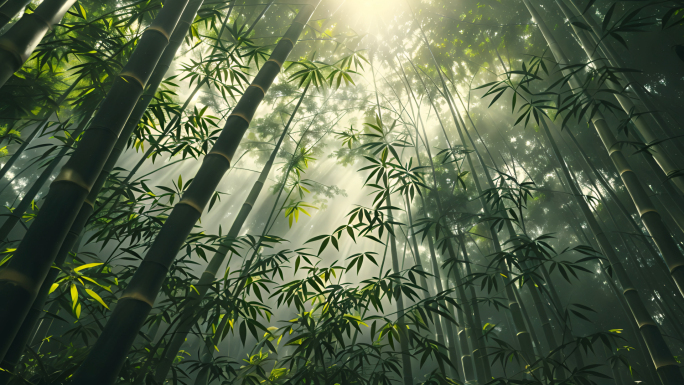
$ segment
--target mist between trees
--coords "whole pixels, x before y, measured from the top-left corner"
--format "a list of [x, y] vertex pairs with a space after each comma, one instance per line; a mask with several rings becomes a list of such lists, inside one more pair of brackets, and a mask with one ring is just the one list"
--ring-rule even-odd
[[684, 384], [681, 362], [684, 346], [684, 134], [681, 110], [684, 86], [684, 5], [681, 1], [547, 0], [496, 1], [492, 0], [144, 0], [0, 0], [0, 237], [0, 384], [370, 384], [577, 384]]

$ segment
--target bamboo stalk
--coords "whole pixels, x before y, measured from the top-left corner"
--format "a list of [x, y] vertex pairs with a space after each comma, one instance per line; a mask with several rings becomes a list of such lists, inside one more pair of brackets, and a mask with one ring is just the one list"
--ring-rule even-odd
[[[146, 108], [148, 104], [144, 104], [149, 95], [153, 96], [167, 71], [178, 49], [182, 43], [183, 39], [203, 0], [191, 0], [182, 15], [177, 26], [169, 39], [169, 44], [165, 50], [147, 84], [147, 92], [136, 105], [134, 111], [128, 119], [126, 125], [96, 182], [91, 189], [87, 198], [88, 202], [94, 202], [106, 179], [102, 178], [103, 174], [107, 175], [115, 165], [120, 154], [116, 147], [124, 146], [139, 120], [135, 118], [137, 113], [143, 114], [138, 109], [142, 104]], [[83, 204], [65, 239], [62, 244], [55, 260], [56, 264], [61, 265], [70, 251], [73, 249], [93, 211], [93, 205]], [[57, 275], [56, 271], [51, 270], [43, 284], [40, 290], [49, 289]], [[34, 302], [33, 308], [40, 311], [45, 298], [40, 301], [40, 296]], [[125, 140], [121, 138], [127, 136]]]
[[[671, 176], [671, 181], [680, 191], [680, 193], [684, 193], [684, 175], [675, 175], [678, 168], [671, 159], [662, 143], [653, 145], [653, 151], [649, 151], [648, 155], [652, 156], [657, 162], [659, 166], [666, 175]], [[658, 124], [650, 114], [646, 114], [632, 120], [635, 126], [644, 138], [647, 144], [658, 142], [663, 139], [656, 135], [654, 128]], [[599, 67], [605, 67], [606, 59], [599, 56], [597, 50], [591, 48], [592, 44], [589, 36], [586, 31], [582, 30], [571, 24], [571, 27], [578, 39], [581, 47], [592, 62], [594, 64]], [[611, 90], [616, 91], [613, 95], [627, 115], [634, 113], [644, 113], [643, 109], [633, 103], [631, 99], [622, 94], [626, 82], [615, 83], [610, 80], [605, 83]], [[571, 19], [575, 16], [562, 0], [556, 0], [557, 4], [567, 19]], [[613, 67], [617, 65], [608, 59], [608, 64]], [[620, 79], [622, 74], [617, 75]]]
[[[670, 138], [675, 141], [674, 146], [676, 150], [678, 144], [680, 148], [684, 145], [684, 140], [681, 138], [676, 138], [675, 130], [671, 129], [668, 123], [663, 120], [659, 113], [666, 113], [663, 111], [659, 111], [653, 104], [651, 100], [654, 96], [629, 72], [616, 74], [622, 81], [624, 85], [629, 85], [631, 89], [641, 103], [641, 108], [643, 112], [647, 111], [662, 131]], [[596, 21], [594, 16], [589, 12], [582, 13], [573, 0], [563, 0], [562, 7], [566, 9], [566, 13], [574, 18], [574, 14], [564, 2], [569, 1], [576, 11], [589, 26], [594, 34], [585, 33], [594, 44], [597, 49], [603, 52], [603, 56], [611, 62], [611, 66], [618, 68], [628, 68], [615, 50], [612, 43], [606, 39], [599, 39], [602, 33], [601, 28]], [[681, 153], [674, 155], [681, 156]], [[677, 203], [681, 205], [682, 201]], [[677, 123], [675, 122], [675, 128]]]
[[[449, 356], [453, 363], [458, 359], [459, 355], [457, 350], [458, 339], [453, 327], [452, 321], [445, 320], [442, 329], [448, 339], [447, 346]], [[438, 263], [431, 235], [427, 235], [431, 264], [437, 292], [441, 294], [444, 290], [441, 275], [441, 268]], [[420, 166], [422, 166], [419, 150], [419, 132], [416, 124], [413, 125], [416, 131], [415, 145], [414, 147], [418, 164]], [[402, 66], [400, 66], [403, 76], [406, 81], [404, 85], [412, 97], [415, 103], [418, 103], [410, 87], [406, 86], [409, 84]], [[426, 209], [427, 205], [424, 196], [421, 194], [422, 212], [423, 217], [428, 217]], [[460, 377], [456, 364], [451, 368], [453, 378], [459, 379]], [[452, 316], [454, 316], [454, 312], [451, 305], [446, 304], [442, 304], [448, 307]], [[409, 136], [413, 137], [409, 131]], [[470, 370], [472, 371], [472, 365]]]
[[[589, 158], [575, 137], [571, 130], [567, 129], [564, 131], [570, 138], [576, 147], [594, 175], [595, 175], [598, 181], [607, 192], [611, 199], [617, 206], [623, 216], [628, 222], [633, 231], [638, 234], [642, 233], [641, 229], [631, 216], [627, 209], [617, 196], [614, 190], [608, 183]], [[650, 255], [655, 259], [660, 259], [657, 253], [646, 239], [644, 242], [646, 245]]]
[[68, 10], [77, 0], [45, 0], [36, 9], [32, 14], [26, 14], [4, 34], [0, 38], [0, 88], [4, 85], [14, 72], [18, 71], [31, 56], [35, 48], [40, 42], [47, 32], [60, 22]]
[[678, 366], [665, 342], [657, 325], [651, 317], [615, 252], [606, 235], [594, 217], [586, 202], [581, 198], [582, 194], [573, 182], [572, 178], [544, 119], [541, 119], [542, 127], [565, 176], [566, 180], [592, 231], [604, 254], [608, 258], [619, 281], [623, 287], [623, 294], [638, 326], [642, 337], [648, 348], [657, 371], [664, 385], [684, 383], [684, 378], [679, 371]]
[[[162, 81], [185, 37], [199, 9], [203, 3], [203, 0], [190, 0], [169, 39], [169, 44], [165, 49], [147, 84], [146, 92], [136, 104], [110, 154], [88, 195], [86, 202], [96, 202], [102, 188], [108, 179], [109, 175], [116, 165], [120, 156], [123, 152], [131, 135], [134, 131]], [[93, 217], [94, 206], [90, 204], [83, 204], [78, 213], [58, 251], [56, 261], [64, 260], [82, 233], [89, 220]], [[130, 174], [128, 180], [147, 158], [147, 152]], [[51, 286], [53, 280], [49, 279], [43, 285]], [[169, 131], [175, 121], [174, 119], [167, 127]], [[98, 211], [108, 203], [108, 198], [100, 207]], [[230, 11], [222, 25], [225, 27]]]
[[189, 298], [190, 303], [180, 314], [181, 320], [178, 325], [171, 340], [165, 349], [165, 353], [158, 363], [155, 373], [155, 380], [159, 383], [163, 383], [179, 351], [196, 320], [197, 307], [205, 297], [226, 257], [243, 226], [261, 192], [285, 137], [310, 85], [308, 84], [302, 93], [270, 156], [237, 215], [226, 237], [226, 241], [221, 244], [197, 282], [194, 285], [197, 291], [190, 291]]
[[[407, 326], [404, 320], [404, 296], [401, 292], [396, 298], [397, 318], [400, 343], [403, 377], [403, 381], [405, 385], [413, 385], [413, 376], [411, 362], [411, 356], [409, 352], [409, 343], [408, 339]], [[392, 233], [389, 240], [390, 244], [390, 252], [392, 264], [392, 268], [395, 274], [399, 274], [401, 269], [399, 267], [396, 242], [396, 237]], [[371, 63], [371, 65], [378, 117], [382, 123], [382, 116], [376, 82], [374, 67]], [[391, 191], [386, 194], [387, 207], [392, 207], [391, 198]], [[387, 208], [388, 221], [392, 224], [393, 220], [392, 209]], [[391, 187], [387, 186], [388, 190]]]
[[[395, 298], [397, 311], [398, 332], [400, 337], [400, 352], [402, 361], [403, 381], [405, 385], [412, 385], [414, 382], [411, 364], [411, 356], [409, 352], [409, 336], [407, 330], [407, 326], [404, 319], [405, 315], [404, 311], [405, 307], [404, 302], [404, 295], [400, 294]], [[397, 275], [401, 271], [397, 254], [396, 237], [390, 234], [390, 252], [393, 272]], [[388, 221], [393, 223], [393, 215], [390, 208], [387, 211]], [[386, 200], [387, 206], [392, 207], [391, 194], [388, 194]]]
[[[679, 288], [680, 292], [684, 292], [684, 259], [680, 251], [667, 230], [636, 175], [630, 166], [617, 143], [600, 110], [591, 120], [621, 177], [622, 181], [628, 190], [644, 224], [653, 238], [668, 266], [671, 276]], [[620, 280], [626, 291], [624, 295], [629, 296], [628, 302], [642, 330], [642, 335], [646, 341], [658, 372], [664, 384], [675, 383], [684, 383], [684, 377], [679, 371], [677, 366], [656, 325], [651, 319], [637, 293], [625, 279], [628, 279], [626, 272]], [[568, 63], [567, 59], [558, 45], [550, 31], [528, 0], [522, 0], [542, 32], [558, 63]], [[596, 228], [594, 232], [598, 240], [602, 237], [607, 239], [600, 228]], [[573, 89], [579, 88], [576, 80], [572, 78], [571, 85]], [[608, 245], [603, 251], [607, 254], [615, 252]], [[586, 219], [594, 222], [593, 226], [599, 226], [592, 215]], [[545, 119], [541, 118], [544, 128], [548, 132]], [[584, 201], [578, 199], [578, 203], [586, 205]], [[560, 156], [561, 168], [565, 167]], [[553, 140], [549, 132], [545, 135]], [[592, 214], [587, 206], [587, 214]]]
[[115, 82], [83, 137], [78, 147], [52, 184], [39, 214], [19, 245], [13, 257], [0, 272], [0, 308], [5, 309], [0, 315], [0, 359], [4, 355], [35, 299], [80, 208], [86, 201], [87, 196], [104, 164], [129, 114], [140, 95], [164, 48], [188, 0], [171, 0], [159, 13], [152, 24], [144, 33], [130, 59]]
[[310, 4], [303, 5], [289, 29], [274, 49], [268, 61], [264, 64], [251, 85], [243, 95], [227, 121], [213, 148], [205, 158], [192, 183], [185, 192], [180, 202], [176, 204], [117, 304], [103, 331], [89, 355], [74, 376], [73, 385], [98, 383], [109, 384], [113, 382], [133, 342], [151, 309], [166, 276], [169, 267], [173, 262], [177, 253], [192, 229], [228, 168], [237, 148], [266, 92], [280, 71], [281, 67], [317, 6], [317, 1], [316, 5]]
[[11, 20], [15, 15], [24, 10], [27, 5], [32, 1], [28, 0], [9, 0], [0, 6], [0, 29], [4, 28]]
[[[71, 137], [34, 183], [21, 201], [0, 228], [0, 240], [4, 240], [10, 232], [19, 221], [45, 183], [59, 164], [61, 160], [72, 147], [76, 138], [82, 133], [90, 119], [93, 112], [94, 108], [90, 108], [84, 115], [77, 128], [72, 132]], [[44, 301], [40, 301], [42, 305], [38, 309], [32, 307], [0, 364], [0, 368], [6, 371], [0, 371], [0, 385], [5, 385], [11, 378], [11, 374], [18, 363], [25, 348], [35, 328], [42, 311]], [[47, 297], [47, 291], [38, 295]], [[51, 269], [55, 271], [55, 276], [58, 272], [58, 269]], [[49, 289], [51, 285], [47, 285], [45, 289]]]
[[[409, 200], [406, 196], [405, 202], [411, 238], [410, 246], [412, 247], [412, 252], [416, 264], [421, 270], [425, 270], [421, 260], [418, 246], [417, 239], [413, 225], [413, 219]], [[439, 316], [435, 315], [434, 318], [434, 331], [438, 342], [446, 346], [446, 342], [444, 336], [442, 323]], [[431, 297], [431, 290], [426, 278], [423, 275], [419, 278], [421, 285], [425, 290], [422, 298], [427, 299]], [[442, 372], [446, 377], [447, 373]]]
[[[89, 192], [85, 202], [95, 202], [110, 172], [115, 166], [122, 151], [148, 105], [161, 82], [183, 41], [184, 37], [187, 33], [190, 25], [194, 19], [204, 0], [190, 0], [184, 10], [178, 23], [170, 37], [168, 46], [166, 47], [146, 85], [146, 92], [136, 104], [112, 150], [95, 182]], [[61, 265], [82, 235], [85, 227], [93, 212], [94, 206], [90, 204], [82, 204], [75, 219], [71, 225], [67, 234], [62, 242], [55, 258], [55, 264]], [[57, 275], [57, 270], [51, 269], [41, 287], [41, 292], [49, 289]], [[31, 309], [41, 310], [46, 297], [38, 295]]]
[[[131, 170], [121, 183], [122, 187], [113, 192], [100, 206], [93, 215], [97, 215], [101, 210], [105, 209], [112, 199], [117, 198], [111, 207], [116, 206], [125, 186], [129, 183], [146, 161], [158, 148], [161, 144], [162, 140], [168, 136], [172, 129], [176, 126], [182, 115], [201, 88], [207, 83], [209, 78], [206, 77], [199, 81], [193, 90], [189, 94], [184, 103], [164, 129], [159, 136], [159, 140], [151, 143], [149, 148]], [[223, 21], [221, 29], [219, 31], [218, 36], [219, 40], [223, 34], [234, 6], [235, 2], [232, 1], [226, 16]], [[275, 0], [271, 0], [262, 11], [261, 13], [250, 26], [245, 35], [249, 34], [272, 4]], [[137, 119], [129, 120], [126, 126], [131, 125], [130, 132], [132, 133], [145, 112], [146, 107], [140, 110]], [[116, 145], [114, 151], [123, 152], [127, 145], [128, 137], [124, 140], [119, 140]], [[110, 168], [104, 167], [108, 174], [100, 176], [103, 184], [117, 162], [107, 162], [111, 164]], [[242, 40], [226, 55], [230, 57], [244, 41]], [[216, 54], [218, 45], [215, 45], [209, 55], [210, 58]], [[179, 36], [179, 44], [182, 43], [183, 36]], [[173, 56], [169, 61], [168, 65], [170, 66]], [[127, 132], [125, 127], [123, 132]], [[132, 116], [135, 116], [135, 110]], [[140, 103], [135, 107], [137, 108]]]

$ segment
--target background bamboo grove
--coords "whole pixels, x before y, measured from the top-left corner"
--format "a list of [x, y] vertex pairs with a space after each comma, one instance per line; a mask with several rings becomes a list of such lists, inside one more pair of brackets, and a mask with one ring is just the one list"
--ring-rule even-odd
[[684, 3], [677, 0], [259, 0], [0, 0], [0, 347], [0, 384], [243, 384], [314, 385], [465, 384], [684, 385], [684, 121], [680, 114], [684, 89]]

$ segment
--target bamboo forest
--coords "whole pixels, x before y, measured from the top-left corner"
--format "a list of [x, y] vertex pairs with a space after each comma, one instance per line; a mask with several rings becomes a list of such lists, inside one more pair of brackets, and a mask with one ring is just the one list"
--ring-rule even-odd
[[0, 385], [229, 385], [684, 385], [684, 114], [684, 0], [0, 0]]

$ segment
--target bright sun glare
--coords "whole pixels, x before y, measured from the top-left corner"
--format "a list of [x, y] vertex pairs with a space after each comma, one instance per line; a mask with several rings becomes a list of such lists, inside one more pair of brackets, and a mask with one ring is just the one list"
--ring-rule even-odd
[[337, 12], [340, 16], [348, 20], [350, 25], [360, 33], [365, 33], [376, 34], [388, 28], [395, 16], [406, 10], [405, 0], [341, 0], [339, 8]]

